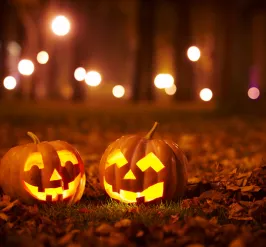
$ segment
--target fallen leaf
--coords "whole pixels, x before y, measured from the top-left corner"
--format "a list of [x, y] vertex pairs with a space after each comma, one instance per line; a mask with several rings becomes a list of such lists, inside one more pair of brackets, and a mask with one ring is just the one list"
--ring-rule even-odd
[[181, 215], [177, 214], [175, 215], [171, 215], [171, 221], [169, 222], [173, 223], [177, 222], [179, 220], [180, 216]]
[[60, 245], [65, 245], [69, 243], [72, 239], [75, 234], [80, 232], [79, 230], [75, 229], [76, 230], [72, 230], [72, 231], [67, 233], [62, 237], [59, 239], [57, 244]]
[[144, 236], [144, 231], [141, 230], [137, 232], [136, 237], [139, 237], [137, 238]]
[[109, 235], [110, 233], [115, 231], [115, 228], [112, 226], [108, 224], [104, 223], [105, 224], [102, 224], [98, 227], [97, 227], [95, 231], [97, 231], [95, 232], [101, 235]]
[[4, 213], [0, 212], [0, 219], [5, 220], [3, 221], [8, 221], [8, 216]]
[[200, 195], [199, 199], [210, 199], [214, 201], [218, 201], [218, 202], [222, 200], [224, 197], [224, 195], [220, 192], [213, 190], [209, 190], [204, 192]]
[[229, 245], [228, 247], [246, 247], [245, 243], [244, 242], [241, 238], [236, 238], [238, 239], [233, 240]]
[[236, 191], [240, 190], [240, 187], [235, 185], [227, 185], [226, 188], [228, 190]]
[[188, 179], [188, 184], [196, 184], [200, 182], [201, 182], [201, 178], [197, 177], [193, 177]]
[[114, 227], [118, 228], [127, 227], [131, 225], [132, 221], [129, 219], [123, 219], [115, 223]]
[[234, 219], [240, 221], [253, 221], [253, 217], [249, 216], [229, 216], [229, 219]]
[[19, 200], [16, 200], [10, 203], [4, 208], [0, 211], [5, 212], [6, 212], [12, 209], [14, 206], [19, 204], [20, 203]]

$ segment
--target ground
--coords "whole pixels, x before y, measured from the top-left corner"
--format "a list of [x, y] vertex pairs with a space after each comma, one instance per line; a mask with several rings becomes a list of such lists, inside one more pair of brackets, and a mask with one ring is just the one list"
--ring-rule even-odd
[[[259, 116], [226, 116], [196, 109], [182, 111], [176, 108], [164, 108], [148, 106], [123, 106], [102, 110], [98, 107], [65, 106], [57, 105], [53, 107], [46, 105], [23, 106], [5, 105], [0, 106], [0, 155], [3, 156], [7, 150], [16, 145], [21, 145], [31, 142], [25, 132], [32, 131], [42, 140], [64, 140], [75, 146], [79, 151], [85, 163], [87, 179], [85, 192], [80, 202], [74, 205], [56, 204], [39, 204], [28, 206], [17, 200], [1, 193], [0, 208], [0, 246], [150, 246], [188, 246], [192, 247], [213, 246], [221, 246], [240, 247], [249, 246], [264, 247], [266, 240], [266, 162], [266, 118]], [[171, 138], [183, 149], [189, 161], [188, 172], [188, 187], [184, 198], [175, 201], [146, 205], [128, 205], [112, 201], [104, 192], [100, 186], [98, 176], [98, 165], [101, 157], [108, 144], [125, 134], [139, 133], [144, 135], [151, 127], [156, 120], [160, 123], [154, 138]]]

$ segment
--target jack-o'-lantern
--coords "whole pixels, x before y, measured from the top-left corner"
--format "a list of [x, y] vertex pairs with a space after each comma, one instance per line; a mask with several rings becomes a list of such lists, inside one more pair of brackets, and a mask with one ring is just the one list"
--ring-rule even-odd
[[9, 195], [14, 198], [19, 198], [22, 202], [31, 203], [35, 201], [43, 201], [50, 202], [65, 201], [69, 203], [77, 202], [82, 197], [85, 187], [86, 178], [85, 177], [84, 164], [78, 152], [73, 146], [66, 142], [62, 141], [40, 142], [37, 136], [30, 132], [27, 134], [33, 139], [34, 143], [13, 147], [5, 154], [1, 161], [0, 168], [0, 184], [5, 194]]
[[129, 135], [123, 136], [108, 146], [101, 159], [99, 168], [100, 180], [102, 186], [108, 195], [114, 199], [125, 203], [148, 202], [162, 200], [171, 200], [183, 196], [187, 182], [187, 158], [181, 149], [172, 141], [157, 139], [151, 139], [158, 124], [157, 121], [148, 134], [144, 137], [137, 135]]

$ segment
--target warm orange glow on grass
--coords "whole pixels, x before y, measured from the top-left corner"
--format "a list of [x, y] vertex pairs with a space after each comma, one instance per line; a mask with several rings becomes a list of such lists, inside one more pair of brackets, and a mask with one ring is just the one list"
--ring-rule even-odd
[[32, 61], [27, 59], [24, 59], [20, 61], [18, 65], [18, 69], [20, 73], [20, 74], [28, 76], [32, 74], [33, 73], [35, 68], [33, 63]]
[[57, 16], [52, 22], [52, 30], [56, 35], [60, 36], [64, 36], [68, 34], [70, 30], [70, 23], [68, 19], [65, 16], [61, 15], [62, 16]]
[[255, 87], [251, 87], [248, 91], [248, 96], [249, 98], [254, 100], [258, 98], [260, 95], [260, 90], [259, 89]]
[[12, 90], [16, 87], [17, 83], [15, 78], [12, 76], [8, 76], [4, 79], [3, 83], [4, 87], [8, 90]]
[[46, 51], [42, 51], [38, 53], [37, 56], [37, 61], [41, 64], [46, 64], [48, 62], [49, 58], [49, 56], [47, 52]]
[[208, 88], [205, 88], [201, 90], [200, 93], [200, 98], [204, 101], [210, 101], [212, 99], [213, 95], [212, 91]]
[[173, 86], [174, 82], [174, 79], [172, 75], [168, 74], [158, 74], [155, 78], [154, 83], [157, 88], [161, 89], [165, 88], [169, 88]]
[[194, 46], [193, 46], [189, 48], [187, 52], [187, 55], [189, 59], [190, 60], [194, 62], [198, 61], [201, 55], [201, 53], [198, 47]]

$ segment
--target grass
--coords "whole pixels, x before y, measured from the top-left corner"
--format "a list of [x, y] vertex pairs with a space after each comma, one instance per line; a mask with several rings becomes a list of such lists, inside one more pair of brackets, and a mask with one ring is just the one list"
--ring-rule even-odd
[[111, 224], [119, 221], [123, 219], [129, 219], [147, 226], [158, 225], [163, 225], [173, 218], [177, 217], [180, 221], [186, 217], [194, 215], [196, 213], [200, 213], [200, 209], [194, 208], [182, 208], [181, 203], [179, 202], [172, 202], [147, 205], [141, 204], [136, 206], [132, 204], [119, 203], [110, 199], [106, 201], [100, 201], [97, 203], [90, 201], [83, 201], [74, 205], [58, 204], [52, 205], [46, 204], [40, 205], [40, 214], [49, 218], [53, 221], [58, 221], [67, 219], [71, 219], [76, 227], [83, 228], [93, 223], [94, 224], [109, 223]]
[[[67, 226], [70, 221], [77, 228], [82, 230], [87, 228], [90, 226], [97, 226], [103, 223], [113, 224], [121, 220], [128, 219], [137, 223], [142, 224], [148, 227], [153, 226], [162, 226], [172, 222], [180, 221], [184, 222], [185, 219], [191, 216], [200, 216], [209, 219], [216, 218], [218, 224], [222, 225], [227, 224], [233, 224], [232, 220], [228, 218], [228, 213], [225, 208], [221, 207], [208, 214], [204, 213], [200, 205], [197, 206], [183, 207], [181, 201], [177, 202], [172, 201], [153, 204], [142, 204], [138, 205], [132, 204], [120, 203], [111, 199], [95, 201], [84, 199], [82, 201], [73, 205], [68, 205], [63, 203], [49, 204], [40, 204], [39, 211], [42, 216], [47, 217], [52, 221], [62, 223], [64, 226], [64, 220]], [[242, 222], [242, 224], [261, 224], [258, 222]]]

